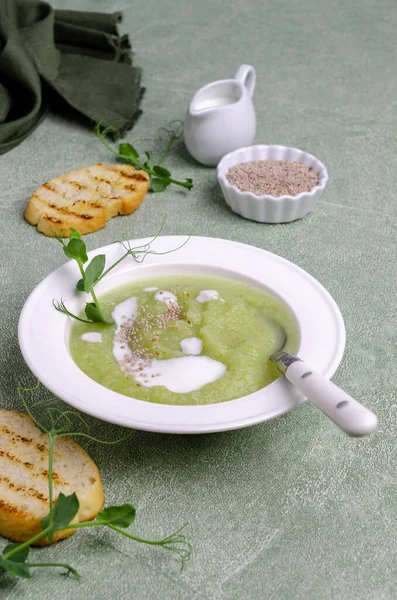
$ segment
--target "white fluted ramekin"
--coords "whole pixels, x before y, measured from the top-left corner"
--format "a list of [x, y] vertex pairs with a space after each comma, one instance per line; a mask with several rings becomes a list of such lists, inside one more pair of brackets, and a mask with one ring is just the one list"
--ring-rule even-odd
[[[222, 158], [217, 167], [218, 180], [223, 192], [226, 202], [234, 212], [248, 219], [260, 222], [275, 223], [290, 222], [301, 218], [310, 212], [323, 193], [328, 181], [328, 174], [324, 164], [312, 155], [295, 148], [276, 145], [256, 145], [248, 147], [241, 148], [226, 155]], [[236, 164], [263, 160], [275, 160], [294, 161], [312, 168], [319, 176], [319, 184], [307, 192], [303, 192], [295, 196], [284, 195], [277, 197], [269, 195], [258, 196], [250, 192], [243, 192], [229, 182], [226, 177], [228, 170]]]

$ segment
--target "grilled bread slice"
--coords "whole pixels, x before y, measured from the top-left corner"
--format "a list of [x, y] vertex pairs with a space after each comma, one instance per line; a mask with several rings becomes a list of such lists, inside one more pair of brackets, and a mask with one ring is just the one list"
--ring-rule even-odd
[[[26, 541], [41, 531], [40, 520], [49, 513], [48, 483], [48, 437], [38, 429], [29, 416], [13, 411], [0, 410], [0, 535], [16, 542]], [[93, 519], [103, 507], [104, 497], [100, 475], [95, 463], [79, 445], [69, 438], [59, 438], [55, 440], [53, 471], [54, 502], [62, 491], [66, 496], [75, 492], [80, 502], [80, 507], [76, 520], [80, 521]], [[55, 533], [53, 542], [73, 534], [72, 530], [62, 530]], [[51, 542], [41, 539], [36, 545], [47, 545]]]
[[117, 164], [111, 165], [98, 164], [72, 171], [48, 181], [33, 194], [25, 210], [25, 219], [33, 225], [37, 225], [37, 230], [48, 236], [54, 236], [53, 230], [59, 235], [67, 238], [70, 234], [70, 228], [75, 228], [81, 235], [96, 231], [104, 226], [109, 219], [119, 214], [125, 215], [133, 212], [141, 203], [148, 189], [149, 183], [149, 175], [144, 171], [135, 169], [132, 165], [124, 164]]

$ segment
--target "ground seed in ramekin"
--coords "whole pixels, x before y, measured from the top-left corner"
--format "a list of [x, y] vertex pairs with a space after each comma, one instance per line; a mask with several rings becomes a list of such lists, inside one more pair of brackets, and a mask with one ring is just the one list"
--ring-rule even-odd
[[313, 169], [302, 164], [293, 161], [263, 160], [261, 161], [252, 161], [244, 163], [240, 163], [230, 168], [226, 176], [230, 184], [235, 186], [242, 191], [248, 191], [258, 196], [269, 195], [276, 197], [284, 195], [295, 196], [303, 192], [308, 192], [319, 183], [319, 178], [317, 173]]

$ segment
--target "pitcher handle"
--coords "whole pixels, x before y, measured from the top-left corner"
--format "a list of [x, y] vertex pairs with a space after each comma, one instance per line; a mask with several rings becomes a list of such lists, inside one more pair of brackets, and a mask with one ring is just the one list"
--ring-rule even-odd
[[235, 79], [240, 83], [246, 87], [249, 95], [252, 99], [254, 93], [256, 81], [256, 72], [253, 66], [249, 65], [243, 64], [238, 69], [235, 75]]

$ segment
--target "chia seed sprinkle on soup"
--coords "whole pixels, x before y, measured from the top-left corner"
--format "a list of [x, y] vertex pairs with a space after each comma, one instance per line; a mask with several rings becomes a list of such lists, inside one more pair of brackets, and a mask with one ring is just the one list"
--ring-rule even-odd
[[302, 164], [293, 161], [263, 160], [261, 161], [252, 161], [244, 163], [240, 163], [230, 168], [226, 176], [229, 182], [240, 190], [251, 192], [257, 196], [268, 195], [276, 197], [286, 195], [291, 196], [295, 196], [303, 192], [308, 192], [319, 183], [319, 178], [317, 173], [313, 169]]

